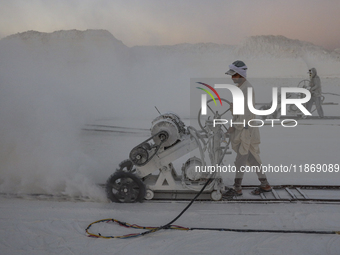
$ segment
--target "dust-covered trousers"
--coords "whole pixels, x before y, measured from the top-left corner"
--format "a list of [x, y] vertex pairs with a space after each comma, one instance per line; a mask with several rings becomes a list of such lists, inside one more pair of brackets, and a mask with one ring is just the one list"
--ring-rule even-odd
[[[235, 179], [243, 179], [244, 174], [245, 172], [245, 168], [247, 165], [252, 166], [256, 166], [258, 170], [256, 173], [258, 177], [258, 179], [266, 179], [266, 175], [262, 172], [262, 168], [261, 165], [255, 158], [251, 153], [250, 150], [247, 154], [243, 155], [238, 152], [237, 153], [236, 159], [235, 162], [236, 172]], [[243, 169], [242, 167], [243, 165]]]
[[321, 97], [318, 97], [312, 96], [310, 100], [306, 103], [306, 109], [310, 112], [314, 102], [316, 107], [319, 117], [324, 117], [324, 113], [323, 113]]

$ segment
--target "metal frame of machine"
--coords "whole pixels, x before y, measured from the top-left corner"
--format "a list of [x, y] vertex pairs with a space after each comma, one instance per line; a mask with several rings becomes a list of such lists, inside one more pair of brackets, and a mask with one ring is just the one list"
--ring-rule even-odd
[[[210, 181], [204, 190], [201, 196], [205, 198], [210, 198], [213, 200], [222, 200], [222, 193], [225, 188], [219, 172], [196, 171], [196, 166], [206, 169], [208, 158], [210, 166], [221, 165], [224, 156], [231, 153], [229, 150], [229, 142], [226, 141], [227, 137], [222, 128], [227, 128], [223, 125], [219, 125], [213, 126], [213, 122], [209, 117], [205, 122], [205, 126], [202, 125], [199, 112], [199, 123], [202, 130], [198, 130], [190, 126], [186, 127], [179, 117], [173, 113], [168, 113], [162, 114], [152, 121], [151, 129], [151, 137], [138, 145], [131, 150], [128, 160], [121, 162], [118, 169], [108, 179], [106, 185], [106, 192], [109, 199], [114, 202], [139, 202], [145, 199], [160, 199], [191, 198], [200, 191], [206, 182], [210, 179]], [[178, 174], [173, 165], [174, 161], [191, 152], [198, 149], [200, 157], [193, 156], [186, 160], [181, 167], [181, 174]], [[213, 112], [213, 118], [219, 119], [224, 114], [230, 110], [228, 109], [223, 113]], [[209, 100], [208, 105], [213, 100]]]

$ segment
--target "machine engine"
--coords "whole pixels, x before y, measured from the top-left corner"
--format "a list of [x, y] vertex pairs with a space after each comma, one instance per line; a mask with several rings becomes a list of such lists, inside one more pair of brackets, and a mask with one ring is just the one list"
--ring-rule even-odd
[[130, 155], [130, 160], [137, 166], [141, 167], [147, 164], [152, 158], [156, 153], [159, 153], [169, 148], [179, 142], [186, 133], [185, 125], [176, 114], [172, 113], [166, 113], [159, 116], [152, 121], [151, 132], [151, 137], [147, 140], [142, 143], [131, 150]]
[[[159, 116], [152, 121], [151, 134], [156, 145], [157, 144], [162, 144], [161, 147], [168, 147], [174, 144], [186, 133], [185, 126], [184, 124], [176, 114], [172, 113], [167, 113]], [[164, 141], [164, 135], [168, 138]], [[161, 136], [157, 136], [160, 132]], [[162, 143], [163, 140], [164, 142]]]

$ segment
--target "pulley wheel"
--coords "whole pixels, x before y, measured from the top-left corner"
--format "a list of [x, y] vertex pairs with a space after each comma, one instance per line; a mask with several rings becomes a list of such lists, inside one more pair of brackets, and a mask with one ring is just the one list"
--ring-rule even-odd
[[142, 166], [143, 165], [148, 161], [149, 157], [148, 152], [145, 148], [141, 147], [136, 147], [138, 148], [135, 148], [131, 151], [129, 156], [131, 161], [136, 165], [138, 166]]

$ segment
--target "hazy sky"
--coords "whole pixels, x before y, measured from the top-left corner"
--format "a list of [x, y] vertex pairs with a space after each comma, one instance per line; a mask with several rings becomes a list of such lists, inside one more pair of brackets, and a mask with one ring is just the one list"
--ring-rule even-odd
[[141, 45], [151, 45], [206, 42], [211, 42], [223, 44], [237, 44], [247, 36], [258, 35], [282, 35], [292, 39], [307, 41], [323, 46], [329, 49], [340, 48], [340, 0], [186, 0], [0, 0], [0, 38], [12, 34], [29, 30], [34, 30], [44, 32], [52, 32], [58, 30], [76, 29], [80, 30], [93, 29], [105, 29], [109, 31], [118, 39], [128, 46]]

